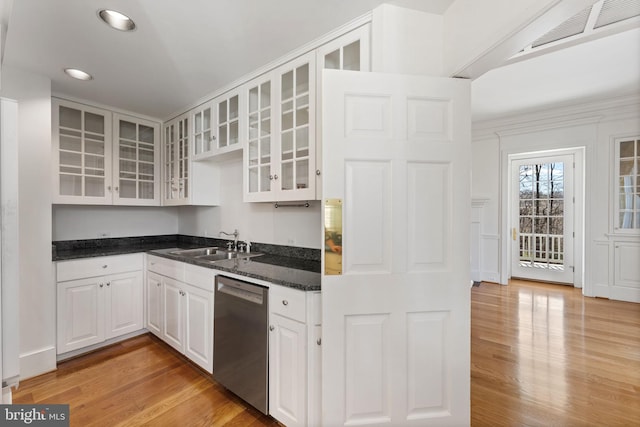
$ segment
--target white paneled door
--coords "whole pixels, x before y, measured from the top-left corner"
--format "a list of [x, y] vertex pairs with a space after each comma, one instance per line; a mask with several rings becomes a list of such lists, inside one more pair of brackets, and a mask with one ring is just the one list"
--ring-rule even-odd
[[469, 81], [456, 79], [340, 71], [324, 71], [323, 90], [323, 190], [323, 199], [342, 199], [342, 275], [323, 275], [322, 402], [322, 424], [327, 426], [356, 425], [419, 426], [432, 425], [468, 425], [470, 410], [469, 374], [470, 354], [470, 257], [469, 252], [470, 208], [470, 118]]

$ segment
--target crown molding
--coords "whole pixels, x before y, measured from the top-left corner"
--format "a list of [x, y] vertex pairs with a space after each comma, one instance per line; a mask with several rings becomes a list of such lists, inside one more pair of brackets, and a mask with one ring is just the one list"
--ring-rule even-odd
[[474, 122], [472, 126], [472, 140], [476, 141], [494, 138], [498, 135], [500, 136], [524, 133], [544, 129], [577, 126], [587, 124], [600, 123], [613, 120], [636, 119], [640, 116], [640, 95], [630, 95], [611, 98], [604, 98], [588, 100], [578, 103], [559, 105], [495, 119]]

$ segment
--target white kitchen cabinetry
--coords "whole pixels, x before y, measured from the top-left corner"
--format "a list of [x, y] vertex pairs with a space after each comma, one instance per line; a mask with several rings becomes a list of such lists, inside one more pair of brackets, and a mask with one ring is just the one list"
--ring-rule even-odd
[[112, 126], [112, 117], [111, 112], [64, 100], [52, 98], [53, 157], [54, 179], [53, 203], [111, 204], [112, 196], [110, 191], [111, 181], [111, 157], [112, 143], [111, 138]]
[[258, 78], [245, 85], [245, 91], [248, 95], [248, 107], [246, 111], [248, 127], [248, 144], [244, 156], [244, 202], [307, 200], [315, 199], [315, 105], [315, 52], [311, 52], [281, 66], [265, 77]]
[[[162, 204], [167, 206], [184, 205], [219, 205], [219, 176], [217, 164], [209, 162], [194, 162], [190, 153], [190, 135], [192, 130], [190, 126], [191, 117], [190, 113], [186, 113], [164, 124], [163, 130], [162, 171]], [[204, 134], [203, 127], [198, 128], [199, 133]]]
[[[269, 328], [270, 332], [269, 349], [269, 414], [288, 427], [312, 425], [320, 425], [320, 410], [318, 398], [320, 394], [319, 355], [319, 344], [314, 317], [315, 308], [312, 301], [319, 301], [319, 293], [301, 291], [272, 284], [269, 290]], [[309, 338], [313, 338], [313, 344]]]
[[148, 272], [147, 281], [147, 328], [153, 333], [207, 371], [212, 373], [213, 365], [213, 310], [215, 274], [213, 270], [149, 255], [147, 263]]
[[152, 272], [147, 272], [146, 303], [146, 328], [152, 333], [160, 338], [163, 336], [163, 322], [162, 291], [162, 276]]
[[96, 344], [143, 329], [143, 305], [142, 256], [137, 254], [57, 262], [57, 353], [61, 354]]
[[69, 204], [136, 205], [159, 205], [158, 177], [159, 165], [157, 152], [159, 140], [160, 123], [134, 117], [116, 114], [109, 111], [61, 99], [52, 98], [53, 146], [53, 164], [54, 184], [53, 203]]
[[366, 24], [319, 47], [316, 51], [317, 76], [316, 81], [316, 99], [318, 107], [316, 111], [316, 165], [316, 199], [322, 199], [322, 179], [321, 175], [322, 167], [322, 82], [323, 70], [330, 69], [371, 72], [371, 24]]
[[115, 161], [113, 175], [113, 203], [119, 205], [143, 205], [152, 206], [160, 204], [160, 194], [158, 182], [160, 166], [159, 157], [160, 125], [157, 123], [129, 116], [113, 114], [114, 127], [113, 131], [115, 144], [113, 152]]
[[191, 122], [193, 127], [192, 134], [193, 148], [192, 152], [193, 156], [193, 160], [201, 160], [209, 157], [214, 153], [216, 144], [214, 102], [210, 101], [192, 110], [191, 117]]

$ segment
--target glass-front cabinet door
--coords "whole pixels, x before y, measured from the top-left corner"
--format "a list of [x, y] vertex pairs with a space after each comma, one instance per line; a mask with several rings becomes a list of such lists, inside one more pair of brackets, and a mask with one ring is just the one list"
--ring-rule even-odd
[[111, 173], [111, 112], [64, 100], [53, 98], [52, 102], [54, 168], [54, 190], [53, 203], [104, 204], [110, 204], [112, 200]]
[[216, 155], [242, 148], [240, 137], [240, 113], [241, 103], [240, 90], [234, 90], [219, 97], [214, 101], [216, 106], [217, 114], [216, 147], [217, 151]]
[[278, 152], [279, 172], [274, 172], [274, 179], [278, 188], [278, 200], [282, 201], [291, 200], [315, 200], [315, 104], [315, 53], [313, 52], [287, 64], [278, 70], [279, 103], [280, 119]]
[[190, 168], [189, 149], [189, 115], [185, 114], [166, 123], [164, 127], [163, 136], [163, 146], [163, 205], [178, 205], [187, 203], [189, 195], [189, 172]]
[[214, 102], [209, 102], [193, 110], [191, 121], [193, 126], [192, 136], [193, 144], [193, 160], [198, 160], [206, 158], [214, 154], [216, 149], [216, 143], [214, 113]]
[[247, 145], [244, 153], [245, 173], [245, 201], [263, 201], [270, 199], [271, 185], [273, 180], [272, 167], [272, 130], [273, 126], [272, 85], [271, 74], [264, 77], [257, 79], [247, 85]]
[[129, 116], [114, 114], [114, 131], [115, 141], [114, 154], [115, 158], [113, 175], [115, 179], [113, 184], [114, 204], [133, 205], [160, 205], [160, 191], [156, 183], [159, 169], [159, 162], [156, 153], [160, 135], [158, 123]]

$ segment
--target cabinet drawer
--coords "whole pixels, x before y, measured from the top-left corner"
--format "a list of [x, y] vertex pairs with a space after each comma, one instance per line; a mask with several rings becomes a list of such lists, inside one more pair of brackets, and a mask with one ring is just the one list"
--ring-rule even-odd
[[270, 311], [300, 322], [306, 322], [306, 293], [304, 292], [276, 285], [272, 285], [269, 289]]
[[143, 253], [109, 256], [63, 261], [56, 262], [57, 278], [57, 282], [100, 276], [111, 274], [122, 273], [140, 270], [143, 268]]
[[151, 255], [147, 255], [147, 271], [151, 271], [164, 276], [172, 278], [179, 281], [184, 282], [184, 271], [185, 273], [184, 263], [164, 258]]
[[189, 264], [185, 264], [184, 282], [188, 284], [213, 293], [215, 286], [215, 270], [210, 269]]

